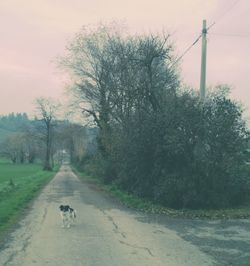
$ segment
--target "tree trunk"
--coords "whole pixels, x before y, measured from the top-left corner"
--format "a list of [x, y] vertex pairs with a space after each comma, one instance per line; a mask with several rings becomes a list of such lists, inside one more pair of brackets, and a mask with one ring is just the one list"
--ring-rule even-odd
[[49, 122], [46, 124], [47, 128], [46, 145], [46, 155], [44, 167], [43, 169], [48, 171], [52, 171], [52, 168], [50, 163], [51, 149], [51, 135], [50, 124]]

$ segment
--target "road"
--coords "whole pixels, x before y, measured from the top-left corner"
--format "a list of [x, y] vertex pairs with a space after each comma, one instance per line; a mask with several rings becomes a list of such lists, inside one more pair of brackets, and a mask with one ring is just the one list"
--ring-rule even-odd
[[[153, 266], [161, 265], [170, 266], [233, 265], [237, 262], [250, 261], [250, 220], [226, 221], [209, 221], [176, 219], [158, 215], [148, 215], [127, 209], [101, 191], [93, 184], [81, 181], [73, 173], [68, 165], [63, 165], [57, 175], [43, 190], [33, 203], [25, 217], [19, 222], [19, 226], [13, 231], [1, 249], [0, 256], [0, 265], [7, 266], [11, 265], [22, 266], [36, 265], [67, 266], [142, 266], [146, 265]], [[61, 227], [61, 220], [58, 208], [60, 204], [68, 204], [77, 210], [77, 220], [75, 225], [68, 229]]]

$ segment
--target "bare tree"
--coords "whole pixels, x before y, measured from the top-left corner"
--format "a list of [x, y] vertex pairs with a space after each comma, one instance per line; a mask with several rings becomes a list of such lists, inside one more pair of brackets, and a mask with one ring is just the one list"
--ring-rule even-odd
[[99, 149], [105, 153], [109, 145], [108, 143], [112, 141], [111, 124], [115, 124], [126, 129], [132, 115], [135, 111], [139, 113], [147, 111], [160, 111], [160, 106], [163, 105], [164, 95], [163, 91], [175, 90], [179, 83], [176, 67], [172, 67], [172, 47], [169, 39], [169, 35], [156, 36], [152, 35], [146, 36], [126, 36], [112, 27], [100, 27], [92, 31], [85, 28], [80, 32], [76, 36], [67, 48], [68, 53], [61, 61], [62, 66], [70, 71], [75, 81], [72, 87], [78, 104], [81, 108], [82, 112], [89, 115], [100, 129], [99, 140]]
[[59, 106], [59, 104], [55, 103], [52, 99], [48, 98], [37, 98], [36, 101], [36, 107], [38, 115], [39, 120], [42, 121], [44, 128], [44, 133], [46, 148], [45, 156], [44, 169], [45, 170], [51, 171], [52, 169], [51, 162], [52, 142], [52, 137], [53, 123], [55, 119]]
[[36, 128], [33, 120], [29, 125], [25, 126], [24, 131], [25, 148], [26, 152], [26, 158], [29, 163], [34, 163], [35, 160], [38, 155], [38, 154], [42, 154], [42, 152], [41, 145], [42, 147], [41, 141], [38, 136]]

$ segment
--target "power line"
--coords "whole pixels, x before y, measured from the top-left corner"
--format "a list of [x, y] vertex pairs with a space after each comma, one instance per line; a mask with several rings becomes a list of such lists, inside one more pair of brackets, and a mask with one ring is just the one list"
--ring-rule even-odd
[[218, 17], [216, 21], [211, 24], [207, 29], [207, 31], [210, 29], [222, 19], [228, 12], [232, 10], [235, 5], [239, 3], [240, 0], [236, 0], [229, 8], [230, 9], [228, 9], [223, 13], [222, 13], [220, 17]]
[[[236, 0], [229, 8], [230, 9], [228, 9], [223, 13], [222, 14], [218, 19], [217, 17], [217, 21], [212, 23], [210, 26], [208, 26], [206, 30], [208, 34], [208, 30], [210, 29], [219, 21], [230, 11], [231, 11], [234, 6], [239, 3], [240, 0]], [[202, 36], [202, 34], [200, 34], [194, 42], [183, 52], [181, 56], [177, 58], [171, 66], [172, 66], [179, 62], [193, 46], [199, 41]]]
[[230, 9], [228, 9], [218, 17], [216, 21], [211, 24], [207, 29], [207, 31], [220, 21], [227, 13], [233, 9], [233, 7], [236, 7], [234, 6], [240, 2], [240, 0], [236, 0], [229, 8]]
[[250, 38], [250, 34], [234, 34], [220, 33], [210, 33], [210, 35], [222, 36], [226, 37], [230, 37], [245, 38]]
[[180, 61], [189, 50], [197, 43], [202, 36], [202, 34], [200, 34], [194, 42], [183, 52], [181, 56], [176, 59], [176, 60], [171, 66], [175, 65], [176, 63]]
[[224, 19], [224, 16], [232, 10], [240, 1], [241, 0], [235, 0], [237, 1], [233, 1], [235, 2], [219, 16], [214, 24], [219, 22], [223, 17]]
[[215, 22], [213, 22], [209, 27], [208, 25], [207, 31], [211, 28], [217, 23]]
[[[193, 43], [187, 48], [186, 49], [182, 54], [181, 56], [177, 58], [177, 59], [172, 65], [172, 66], [174, 65], [183, 58], [188, 51], [199, 41], [202, 36], [202, 32]], [[207, 31], [213, 26], [215, 25], [215, 22], [211, 24], [207, 29]]]
[[[250, 34], [238, 34], [222, 33], [210, 33], [210, 35], [214, 35], [228, 37], [247, 38], [250, 38]], [[225, 11], [227, 12], [225, 12], [218, 18], [216, 22], [215, 22], [207, 29], [211, 28], [214, 25], [218, 23], [218, 21], [220, 21], [227, 13], [233, 9], [233, 7], [235, 7], [240, 1], [241, 0], [236, 0], [230, 7], [230, 8]]]

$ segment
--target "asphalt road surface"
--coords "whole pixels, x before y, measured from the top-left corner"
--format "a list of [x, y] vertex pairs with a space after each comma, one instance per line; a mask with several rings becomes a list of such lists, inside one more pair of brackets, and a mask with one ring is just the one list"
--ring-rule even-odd
[[[250, 220], [222, 221], [209, 221], [176, 219], [158, 215], [148, 215], [127, 209], [111, 198], [102, 191], [99, 191], [95, 185], [81, 181], [73, 173], [68, 165], [63, 165], [60, 171], [46, 187], [32, 205], [26, 216], [19, 222], [19, 226], [13, 231], [6, 241], [0, 252], [0, 266], [14, 265], [21, 266], [39, 265], [64, 266], [142, 266], [146, 265], [153, 266], [162, 265], [171, 266], [232, 265], [242, 262], [250, 261]], [[70, 228], [62, 228], [59, 208], [59, 204], [68, 204], [77, 210], [77, 220], [75, 225]]]

